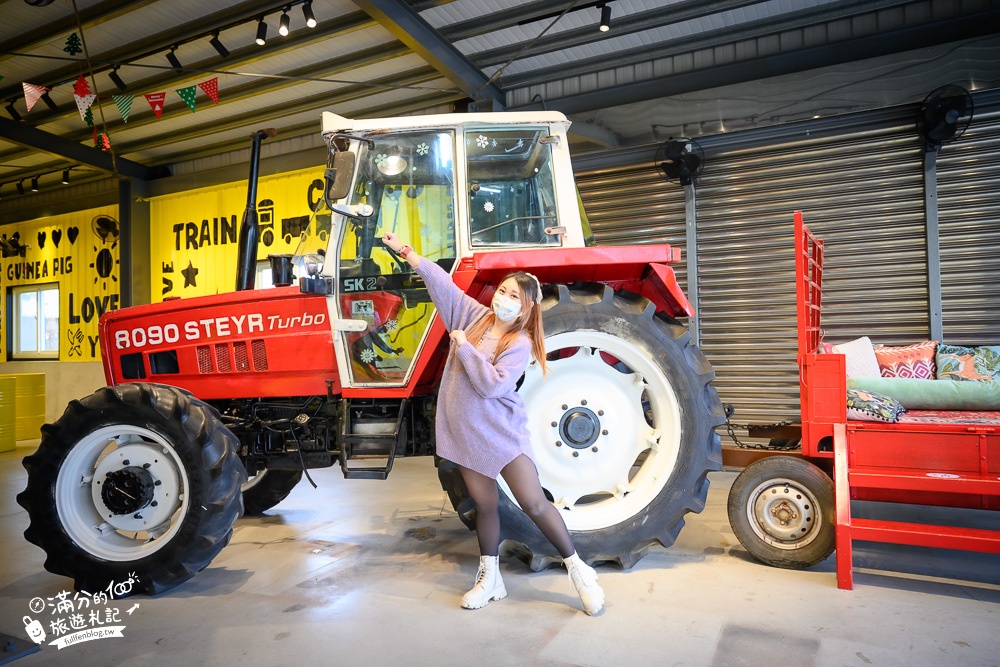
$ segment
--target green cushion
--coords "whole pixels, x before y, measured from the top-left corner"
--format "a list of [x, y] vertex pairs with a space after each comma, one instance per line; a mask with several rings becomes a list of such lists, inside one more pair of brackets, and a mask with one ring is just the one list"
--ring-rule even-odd
[[894, 398], [907, 409], [926, 410], [1000, 410], [1000, 382], [964, 382], [960, 381], [901, 378], [848, 378], [847, 388], [877, 393]]

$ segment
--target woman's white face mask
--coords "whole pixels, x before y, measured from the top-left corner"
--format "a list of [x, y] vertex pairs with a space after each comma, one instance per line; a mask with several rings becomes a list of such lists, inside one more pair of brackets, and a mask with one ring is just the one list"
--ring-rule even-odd
[[515, 319], [521, 311], [521, 304], [508, 296], [500, 294], [496, 294], [493, 299], [492, 304], [492, 308], [497, 318], [504, 322], [509, 322]]

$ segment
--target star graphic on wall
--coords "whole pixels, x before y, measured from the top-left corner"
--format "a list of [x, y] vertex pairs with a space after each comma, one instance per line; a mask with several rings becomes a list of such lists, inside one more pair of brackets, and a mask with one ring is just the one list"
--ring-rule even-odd
[[196, 287], [196, 277], [199, 272], [199, 270], [193, 266], [193, 262], [189, 260], [189, 264], [187, 268], [182, 270], [181, 272], [185, 280], [184, 287], [192, 286]]

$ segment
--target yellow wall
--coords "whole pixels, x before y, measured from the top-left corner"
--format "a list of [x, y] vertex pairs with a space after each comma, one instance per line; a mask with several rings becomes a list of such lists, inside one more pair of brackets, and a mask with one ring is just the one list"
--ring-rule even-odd
[[[190, 297], [235, 291], [240, 222], [246, 205], [247, 182], [241, 182], [151, 199], [151, 228], [150, 241], [152, 301], [156, 302], [172, 296]], [[258, 179], [257, 206], [260, 222], [258, 260], [265, 260], [268, 254], [289, 254], [294, 252], [299, 238], [298, 226], [308, 223], [311, 212], [310, 205], [322, 196], [323, 167], [317, 167]]]
[[[83, 211], [48, 217], [6, 226], [0, 237], [10, 240], [17, 236], [18, 245], [27, 245], [24, 256], [10, 256], [0, 259], [0, 284], [3, 288], [4, 299], [0, 299], [0, 333], [4, 342], [2, 361], [7, 359], [8, 328], [7, 297], [11, 287], [22, 285], [58, 284], [60, 306], [59, 361], [92, 362], [101, 358], [98, 342], [98, 320], [101, 313], [120, 308], [119, 233], [117, 219], [117, 205]], [[94, 223], [99, 217], [104, 219], [103, 224]], [[110, 216], [114, 224], [107, 223]]]

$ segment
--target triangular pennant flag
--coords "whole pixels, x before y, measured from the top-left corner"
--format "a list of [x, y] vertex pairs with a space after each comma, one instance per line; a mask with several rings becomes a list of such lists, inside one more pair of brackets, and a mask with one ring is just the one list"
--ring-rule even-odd
[[74, 85], [74, 95], [82, 96], [90, 94], [91, 92], [89, 85], [84, 75], [81, 74]]
[[27, 111], [30, 111], [34, 105], [49, 88], [43, 86], [22, 82]]
[[209, 96], [213, 103], [218, 104], [218, 98], [219, 94], [218, 89], [218, 77], [199, 83], [198, 86], [200, 88]]
[[192, 86], [185, 88], [176, 90], [177, 93], [186, 104], [192, 113], [195, 113], [196, 102], [197, 86]]
[[115, 104], [118, 109], [124, 123], [127, 123], [134, 99], [134, 95], [113, 95], [112, 97]]
[[86, 115], [96, 98], [95, 94], [91, 93], [86, 95], [73, 95], [82, 119], [86, 122]]
[[157, 118], [161, 117], [164, 105], [166, 92], [160, 92], [158, 93], [150, 94], [146, 94], [145, 97], [147, 101], [150, 105]]

